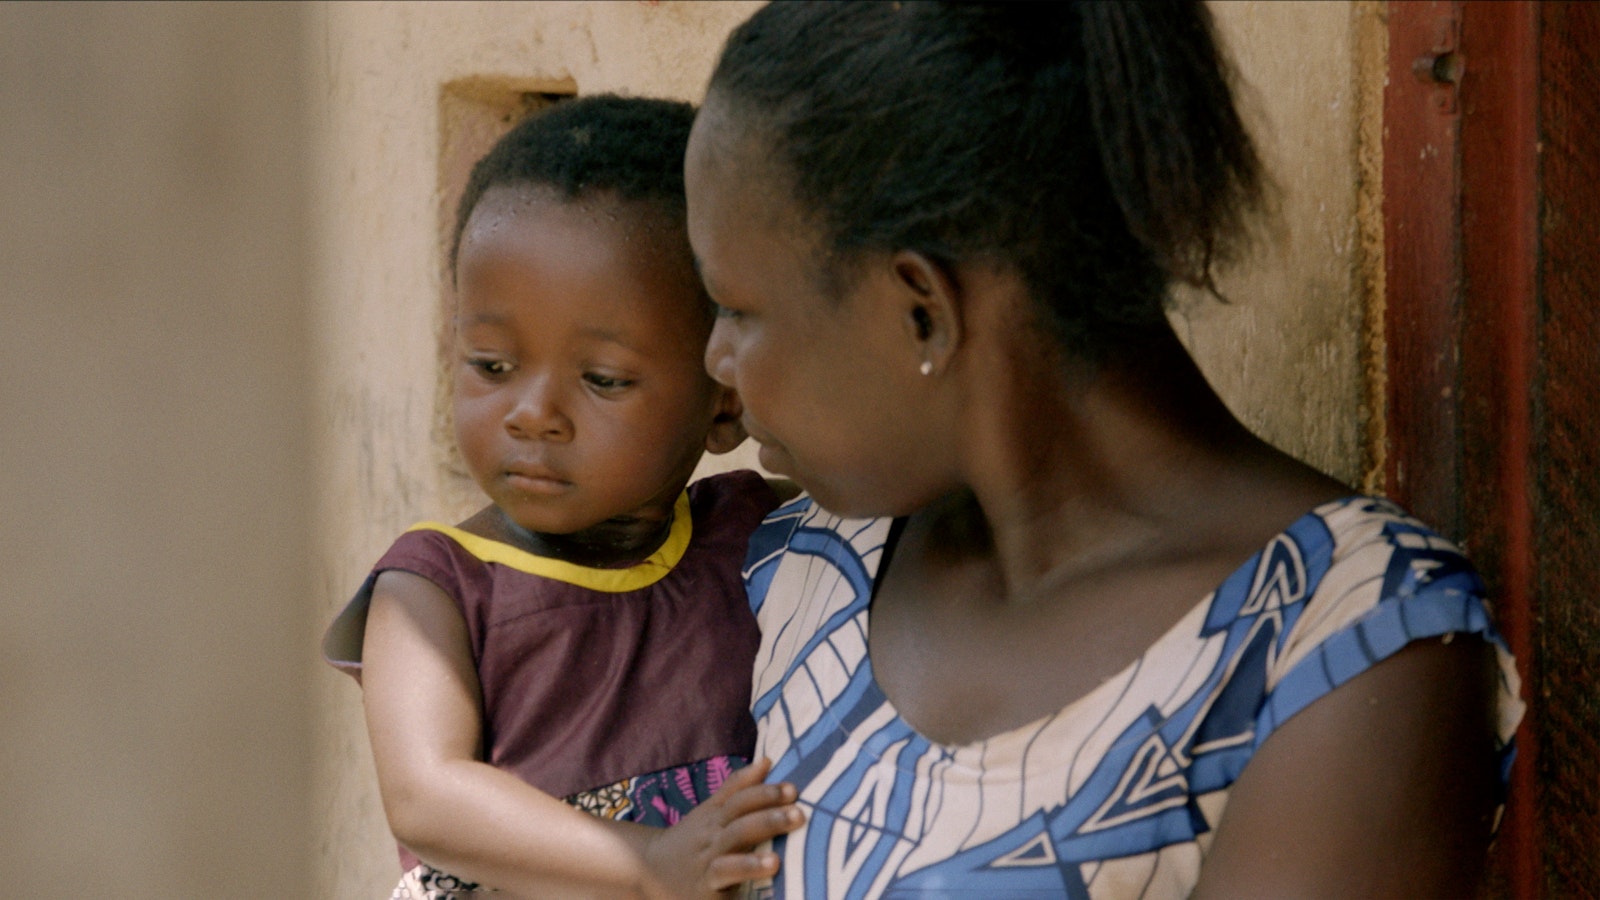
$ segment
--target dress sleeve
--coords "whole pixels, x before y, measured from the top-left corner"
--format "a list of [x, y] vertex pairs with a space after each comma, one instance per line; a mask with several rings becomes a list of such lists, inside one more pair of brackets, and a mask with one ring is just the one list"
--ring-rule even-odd
[[[1397, 510], [1377, 500], [1365, 509], [1365, 519], [1340, 521], [1339, 514], [1330, 517], [1331, 542], [1326, 568], [1300, 616], [1291, 626], [1268, 674], [1268, 695], [1257, 720], [1256, 745], [1297, 712], [1413, 642], [1452, 635], [1475, 636], [1493, 645], [1500, 673], [1496, 702], [1497, 744], [1502, 760], [1502, 776], [1508, 774], [1513, 751], [1512, 736], [1525, 710], [1513, 658], [1493, 623], [1481, 579], [1468, 561], [1452, 543]], [[1340, 512], [1352, 517], [1361, 510], [1348, 509]]]
[[322, 652], [326, 662], [360, 682], [365, 625], [374, 586], [379, 574], [392, 569], [408, 571], [432, 581], [460, 604], [460, 568], [456, 559], [455, 544], [447, 536], [434, 531], [420, 530], [403, 533], [382, 556], [351, 599], [329, 625], [322, 642]]

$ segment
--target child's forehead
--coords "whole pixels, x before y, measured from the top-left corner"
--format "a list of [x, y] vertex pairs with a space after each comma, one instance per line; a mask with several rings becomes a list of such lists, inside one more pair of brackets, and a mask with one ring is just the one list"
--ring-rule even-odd
[[544, 247], [548, 252], [602, 259], [626, 273], [658, 275], [693, 278], [693, 261], [682, 216], [675, 216], [649, 202], [623, 200], [611, 195], [594, 195], [568, 199], [549, 188], [538, 186], [514, 186], [487, 192], [470, 217], [458, 250], [458, 265], [489, 255], [516, 255]]
[[616, 328], [663, 328], [676, 318], [694, 321], [710, 316], [681, 224], [674, 230], [659, 221], [653, 229], [637, 207], [645, 204], [608, 198], [586, 198], [568, 202], [551, 189], [517, 187], [485, 193], [464, 234], [458, 262], [457, 315], [460, 323], [490, 322], [510, 309], [566, 304], [573, 294], [586, 299], [582, 307], [602, 312]]
[[572, 196], [551, 185], [533, 182], [516, 182], [494, 185], [484, 192], [469, 216], [463, 236], [464, 242], [485, 226], [500, 228], [509, 220], [530, 220], [545, 228], [561, 228], [619, 232], [630, 238], [639, 233], [673, 233], [683, 229], [681, 213], [675, 214], [658, 201], [643, 199], [627, 199], [610, 190], [598, 190]]

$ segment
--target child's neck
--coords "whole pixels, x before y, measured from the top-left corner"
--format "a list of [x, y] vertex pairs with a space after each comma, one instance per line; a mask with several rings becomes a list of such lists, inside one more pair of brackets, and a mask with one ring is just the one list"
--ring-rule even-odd
[[616, 517], [572, 534], [551, 534], [532, 531], [515, 523], [496, 506], [491, 505], [461, 524], [463, 529], [522, 549], [535, 555], [595, 568], [614, 568], [634, 564], [646, 559], [666, 542], [673, 523], [672, 515], [660, 520], [637, 517]]

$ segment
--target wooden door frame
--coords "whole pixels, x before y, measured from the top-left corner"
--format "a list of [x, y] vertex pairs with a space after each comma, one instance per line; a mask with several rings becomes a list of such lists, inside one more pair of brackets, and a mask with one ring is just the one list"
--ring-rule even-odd
[[[1593, 112], [1600, 69], [1592, 59], [1600, 25], [1593, 7], [1571, 2], [1391, 2], [1387, 4], [1389, 53], [1384, 105], [1385, 285], [1383, 303], [1384, 488], [1389, 494], [1465, 546], [1489, 582], [1499, 624], [1517, 658], [1529, 712], [1518, 734], [1518, 758], [1487, 889], [1492, 896], [1563, 896], [1600, 885], [1600, 804], [1595, 756], [1582, 758], [1600, 730], [1600, 701], [1583, 699], [1600, 645], [1600, 607], [1590, 598], [1600, 579], [1600, 516], [1594, 487], [1600, 383], [1600, 316], [1586, 311], [1600, 293], [1595, 257], [1600, 251], [1593, 219], [1600, 218], [1600, 174], [1587, 159], [1600, 154], [1600, 115]], [[1554, 581], [1546, 571], [1556, 558], [1566, 567]], [[1558, 334], [1576, 322], [1582, 337]]]

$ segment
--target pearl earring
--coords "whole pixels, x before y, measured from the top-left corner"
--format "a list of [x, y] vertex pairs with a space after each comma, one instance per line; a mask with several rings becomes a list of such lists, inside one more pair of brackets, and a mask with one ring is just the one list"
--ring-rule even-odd
[[924, 360], [920, 365], [919, 370], [922, 375], [926, 376], [931, 375], [933, 368], [932, 362], [928, 360]]

